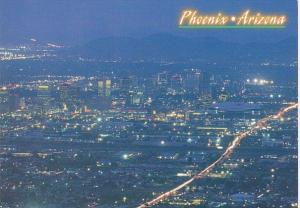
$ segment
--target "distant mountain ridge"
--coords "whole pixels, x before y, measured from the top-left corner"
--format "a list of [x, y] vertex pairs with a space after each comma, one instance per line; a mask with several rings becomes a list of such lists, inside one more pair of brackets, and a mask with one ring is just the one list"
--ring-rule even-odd
[[92, 58], [109, 59], [120, 58], [126, 60], [137, 60], [141, 59], [146, 60], [186, 60], [195, 59], [211, 61], [221, 60], [224, 61], [228, 60], [261, 61], [267, 60], [274, 61], [286, 61], [296, 59], [297, 55], [297, 38], [291, 38], [280, 41], [276, 43], [258, 43], [260, 42], [242, 44], [240, 43], [232, 43], [219, 40], [215, 38], [192, 38], [177, 36], [166, 34], [157, 34], [142, 38], [116, 37], [100, 38], [79, 46], [73, 47], [68, 50], [69, 54]]

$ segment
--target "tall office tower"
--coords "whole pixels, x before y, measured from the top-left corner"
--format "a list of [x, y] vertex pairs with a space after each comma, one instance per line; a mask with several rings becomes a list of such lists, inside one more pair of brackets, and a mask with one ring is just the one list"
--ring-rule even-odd
[[101, 81], [98, 81], [98, 96], [104, 96], [105, 92], [105, 85], [103, 80], [99, 80]]
[[211, 92], [210, 74], [207, 72], [201, 72], [199, 87], [201, 96], [207, 97], [211, 97], [212, 91]]
[[211, 97], [215, 100], [219, 99], [218, 98], [219, 92], [219, 87], [217, 83], [216, 82], [212, 82], [210, 86], [211, 86]]
[[67, 99], [68, 95], [67, 93], [69, 86], [68, 84], [64, 84], [60, 86], [59, 85], [58, 91], [59, 89], [59, 94], [61, 101], [65, 101]]
[[3, 87], [4, 88], [0, 88], [0, 113], [8, 112], [8, 97], [9, 97], [7, 88]]
[[186, 71], [186, 78], [184, 83], [185, 89], [187, 92], [188, 93], [199, 93], [200, 91], [200, 83], [201, 75], [200, 71], [196, 69], [194, 69]]
[[104, 80], [99, 80], [98, 83], [98, 96], [103, 97], [103, 96], [107, 97], [111, 96], [111, 80], [107, 79], [102, 79]]
[[50, 97], [50, 93], [49, 86], [45, 85], [42, 85], [38, 86], [37, 90], [37, 94], [38, 98], [40, 98], [42, 100], [48, 101]]
[[163, 71], [165, 72], [158, 73], [157, 78], [157, 85], [160, 87], [166, 87], [168, 83], [168, 76], [167, 72]]
[[171, 88], [177, 92], [181, 91], [183, 82], [183, 80], [181, 76], [182, 75], [177, 74], [175, 75], [173, 75], [170, 80], [171, 84]]
[[3, 87], [4, 88], [0, 88], [0, 105], [2, 103], [6, 103], [8, 100], [8, 92], [7, 88]]
[[136, 86], [137, 86], [137, 82], [138, 82], [136, 77], [134, 76], [129, 76], [127, 77], [121, 78], [120, 80], [119, 87], [121, 91], [128, 91], [132, 89]]
[[152, 76], [153, 77], [148, 77], [143, 80], [143, 84], [144, 86], [143, 88], [148, 92], [153, 92], [151, 91], [155, 90], [156, 82], [156, 77]]
[[46, 112], [50, 107], [51, 95], [50, 91], [49, 86], [45, 85], [41, 85], [37, 87], [37, 101], [39, 106], [39, 110], [42, 112]]
[[138, 106], [142, 104], [143, 98], [143, 92], [139, 91], [130, 91], [129, 94], [129, 100], [127, 100], [127, 104], [130, 106]]
[[111, 94], [112, 87], [112, 83], [110, 79], [103, 79], [98, 81], [98, 97], [96, 98], [92, 102], [92, 106], [100, 110], [105, 110], [110, 108], [112, 103]]
[[64, 84], [59, 87], [60, 94], [60, 98], [62, 106], [64, 110], [68, 110], [73, 111], [79, 108], [80, 104], [80, 98], [79, 100], [80, 94], [80, 92], [79, 87], [73, 86], [68, 84]]
[[24, 97], [21, 97], [20, 100], [20, 109], [22, 110], [26, 109], [26, 101]]
[[107, 97], [111, 96], [111, 80], [106, 80], [105, 87], [105, 96], [107, 96]]

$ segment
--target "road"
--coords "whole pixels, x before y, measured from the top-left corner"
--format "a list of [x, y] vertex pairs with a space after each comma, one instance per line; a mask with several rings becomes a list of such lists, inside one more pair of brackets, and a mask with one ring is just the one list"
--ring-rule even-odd
[[243, 139], [252, 134], [263, 128], [268, 121], [271, 120], [276, 120], [281, 118], [284, 114], [293, 109], [297, 109], [298, 105], [297, 103], [292, 103], [294, 104], [291, 104], [287, 107], [283, 108], [275, 115], [271, 115], [261, 119], [247, 129], [247, 130], [236, 135], [234, 139], [229, 145], [223, 154], [216, 160], [208, 166], [206, 168], [195, 175], [188, 180], [174, 188], [158, 196], [152, 200], [138, 206], [137, 208], [145, 208], [150, 207], [163, 201], [169, 197], [175, 195], [178, 191], [192, 183], [195, 180], [200, 179], [208, 175], [214, 168], [215, 167], [221, 163], [226, 159], [230, 157], [233, 152], [239, 145], [242, 140]]

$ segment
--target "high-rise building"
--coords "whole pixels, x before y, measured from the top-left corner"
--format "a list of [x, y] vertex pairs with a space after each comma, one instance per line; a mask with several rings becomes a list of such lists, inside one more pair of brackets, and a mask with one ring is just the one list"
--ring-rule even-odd
[[120, 79], [119, 87], [121, 91], [128, 91], [132, 89], [136, 86], [137, 86], [138, 82], [138, 79], [134, 76], [127, 76], [129, 77], [124, 77]]
[[143, 92], [139, 91], [135, 92], [137, 91], [133, 91], [129, 92], [129, 99], [130, 97], [129, 103], [130, 105], [139, 106], [141, 103], [142, 105], [143, 97]]
[[106, 80], [105, 87], [105, 96], [107, 96], [107, 97], [111, 96], [111, 80]]
[[200, 71], [196, 69], [191, 69], [193, 70], [186, 71], [186, 78], [184, 83], [185, 89], [187, 92], [188, 93], [199, 93], [200, 91], [200, 83], [201, 75]]
[[90, 102], [93, 107], [98, 109], [101, 110], [105, 110], [110, 108], [112, 103], [111, 95], [112, 87], [112, 81], [109, 79], [102, 79], [97, 81], [97, 94], [98, 96], [92, 100]]
[[182, 75], [177, 74], [175, 75], [173, 75], [170, 80], [171, 84], [171, 89], [172, 89], [177, 92], [179, 92], [182, 88], [182, 84], [183, 80], [181, 76]]
[[8, 92], [7, 88], [3, 87], [4, 88], [0, 88], [0, 104], [3, 103], [7, 102], [8, 100]]
[[20, 99], [20, 109], [22, 110], [26, 109], [26, 101], [24, 97], [23, 97], [21, 98]]
[[8, 99], [9, 97], [7, 88], [3, 87], [4, 88], [0, 88], [0, 113], [3, 113], [8, 111]]
[[211, 97], [211, 90], [210, 79], [210, 75], [208, 72], [204, 72], [198, 69], [192, 69], [190, 70], [186, 70], [186, 78], [184, 81], [184, 86], [187, 93], [195, 93], [203, 97]]
[[159, 86], [163, 86], [163, 87], [167, 86], [168, 82], [168, 76], [167, 72], [164, 71], [164, 72], [159, 73], [157, 77], [157, 85]]
[[61, 105], [65, 111], [66, 110], [73, 111], [79, 108], [80, 106], [80, 101], [79, 96], [80, 98], [80, 92], [79, 87], [73, 86], [69, 84], [64, 84], [59, 87], [60, 95]]
[[51, 95], [50, 91], [49, 86], [45, 85], [39, 85], [37, 88], [37, 102], [41, 111], [41, 112], [45, 112], [45, 111], [49, 110], [50, 107]]
[[107, 79], [102, 79], [104, 80], [99, 80], [98, 83], [98, 96], [103, 97], [101, 96], [105, 96], [107, 97], [111, 96], [111, 80]]
[[200, 79], [199, 88], [201, 96], [207, 97], [211, 97], [211, 92], [212, 94], [211, 90], [210, 79], [210, 74], [207, 72], [201, 72]]
[[39, 87], [38, 85], [37, 91], [37, 95], [39, 98], [48, 100], [50, 96], [50, 93], [49, 86], [45, 85], [40, 85]]

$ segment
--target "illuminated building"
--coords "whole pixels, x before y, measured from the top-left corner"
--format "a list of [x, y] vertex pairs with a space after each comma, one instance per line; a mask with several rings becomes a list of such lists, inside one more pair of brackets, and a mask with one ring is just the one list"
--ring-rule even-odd
[[0, 88], [0, 113], [3, 112], [7, 112], [8, 110], [7, 101], [8, 103], [8, 90], [5, 88]]
[[107, 79], [103, 79], [105, 80], [99, 80], [98, 83], [98, 96], [103, 97], [101, 96], [105, 96], [107, 97], [111, 96], [111, 80]]
[[134, 105], [137, 106], [141, 104], [142, 102], [143, 97], [143, 93], [139, 91], [137, 92], [130, 91], [129, 98], [130, 98], [129, 103], [130, 105]]
[[183, 79], [182, 79], [181, 75], [174, 75], [173, 77], [172, 75], [170, 82], [171, 80], [171, 88], [176, 91], [176, 92], [181, 90], [182, 86]]
[[23, 110], [26, 108], [26, 102], [24, 97], [23, 97], [21, 98], [20, 99], [20, 109]]
[[61, 107], [62, 107], [64, 111], [68, 110], [70, 111], [74, 111], [78, 109], [81, 104], [81, 102], [79, 98], [80, 96], [80, 92], [79, 87], [73, 86], [68, 84], [64, 84], [60, 86], [59, 91], [60, 89], [60, 93]]
[[0, 88], [0, 103], [4, 103], [7, 102], [8, 98], [8, 90], [5, 88]]
[[168, 76], [167, 72], [161, 72], [163, 73], [159, 73], [157, 77], [157, 85], [160, 86], [165, 87], [168, 83]]
[[48, 110], [50, 106], [51, 96], [49, 86], [45, 85], [41, 85], [37, 87], [37, 97], [39, 106], [39, 110], [42, 112], [44, 112]]
[[200, 80], [199, 87], [201, 96], [211, 97], [211, 90], [210, 81], [210, 77], [209, 73], [205, 72], [201, 72], [200, 76]]
[[199, 70], [195, 69], [191, 69], [193, 70], [187, 71], [186, 78], [184, 85], [187, 92], [190, 93], [197, 93], [201, 92], [199, 91], [201, 75]]
[[125, 91], [127, 91], [133, 88], [137, 83], [137, 78], [134, 76], [128, 76], [130, 77], [125, 77], [120, 79], [120, 81], [119, 86], [120, 90]]

